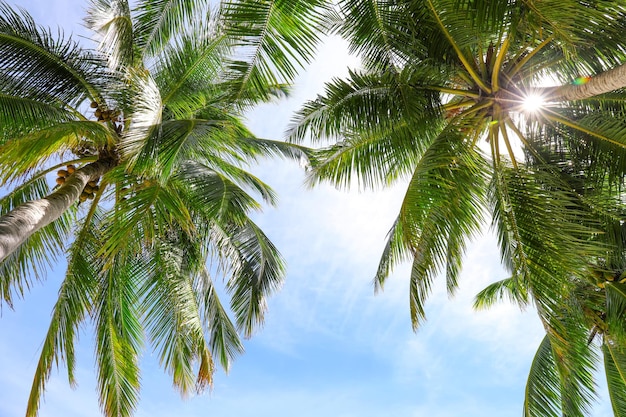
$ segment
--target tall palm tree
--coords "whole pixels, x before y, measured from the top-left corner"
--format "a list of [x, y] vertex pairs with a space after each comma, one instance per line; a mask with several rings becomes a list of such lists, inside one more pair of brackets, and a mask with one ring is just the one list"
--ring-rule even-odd
[[[333, 26], [362, 58], [363, 69], [328, 84], [325, 93], [302, 107], [287, 133], [293, 143], [308, 139], [330, 145], [317, 151], [309, 182], [328, 181], [340, 187], [384, 187], [400, 179], [409, 179], [407, 192], [391, 230], [374, 280], [376, 289], [381, 289], [391, 271], [400, 261], [412, 261], [409, 306], [415, 330], [425, 318], [424, 305], [436, 275], [443, 270], [450, 295], [455, 291], [466, 245], [489, 218], [497, 233], [503, 265], [512, 273], [507, 288], [521, 304], [534, 303], [546, 330], [550, 349], [569, 385], [564, 392], [565, 416], [585, 415], [592, 397], [587, 356], [577, 350], [580, 328], [563, 322], [563, 300], [597, 269], [594, 263], [606, 253], [604, 242], [595, 238], [602, 229], [602, 218], [616, 215], [613, 207], [576, 190], [541, 152], [555, 142], [576, 162], [585, 162], [588, 174], [606, 180], [606, 195], [617, 195], [625, 175], [626, 137], [623, 65], [626, 61], [623, 37], [626, 9], [620, 2], [441, 0], [342, 0]], [[537, 95], [545, 100], [539, 112], [524, 110], [526, 100]], [[558, 87], [543, 87], [548, 83], [556, 83]]]
[[[254, 137], [242, 122], [242, 114], [253, 105], [284, 95], [300, 64], [310, 58], [317, 40], [314, 29], [323, 10], [319, 1], [230, 0], [219, 3], [198, 1], [138, 1], [132, 14], [127, 0], [92, 0], [85, 22], [98, 42], [96, 50], [88, 50], [71, 39], [54, 37], [51, 31], [38, 26], [29, 15], [0, 2], [0, 185], [9, 191], [0, 201], [0, 294], [5, 305], [24, 293], [62, 253], [67, 255], [67, 268], [38, 363], [26, 415], [37, 416], [40, 399], [54, 363], [65, 360], [70, 384], [74, 384], [74, 347], [78, 327], [88, 319], [94, 323], [100, 404], [105, 416], [131, 416], [138, 400], [140, 384], [138, 358], [145, 341], [150, 343], [182, 395], [202, 390], [211, 383], [215, 360], [227, 369], [233, 358], [243, 350], [239, 332], [248, 338], [263, 321], [267, 297], [281, 285], [285, 267], [279, 252], [248, 215], [261, 207], [258, 198], [272, 205], [276, 198], [270, 187], [244, 169], [251, 162], [263, 156], [307, 157], [303, 148]], [[213, 278], [224, 277], [235, 325], [217, 295]], [[57, 188], [50, 193], [49, 180], [57, 181]]]

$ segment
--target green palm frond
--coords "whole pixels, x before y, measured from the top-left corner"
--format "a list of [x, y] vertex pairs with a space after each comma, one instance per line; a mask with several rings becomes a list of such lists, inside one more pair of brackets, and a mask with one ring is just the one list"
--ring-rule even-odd
[[95, 297], [93, 315], [96, 331], [96, 360], [98, 372], [98, 387], [102, 409], [105, 415], [123, 417], [130, 416], [136, 407], [139, 397], [139, 351], [143, 343], [143, 334], [140, 322], [139, 301], [137, 288], [145, 271], [144, 264], [130, 251], [118, 254], [99, 278], [98, 291]]
[[[3, 127], [0, 139], [0, 146], [9, 140], [17, 137], [26, 135], [29, 131], [48, 127], [57, 123], [68, 122], [75, 119], [76, 115], [72, 112], [61, 109], [56, 105], [41, 102], [26, 98], [13, 96], [0, 92], [0, 123]], [[0, 91], [3, 91], [1, 86]]]
[[210, 345], [213, 356], [217, 358], [224, 369], [228, 371], [232, 362], [236, 356], [242, 353], [244, 349], [236, 329], [230, 318], [221, 303], [211, 278], [206, 268], [202, 268], [196, 280], [197, 295], [199, 308], [203, 315], [210, 338]]
[[[107, 126], [101, 124], [94, 121], [71, 121], [57, 124], [13, 139], [0, 146], [0, 164], [3, 168], [3, 174], [0, 178], [1, 185], [22, 180], [36, 169], [57, 158], [61, 155], [73, 152], [82, 153], [81, 149], [89, 147], [95, 147], [105, 148], [113, 144], [115, 140], [115, 132]], [[90, 140], [84, 140], [87, 136]]]
[[604, 358], [604, 363], [606, 372], [607, 384], [613, 410], [615, 417], [621, 417], [626, 416], [626, 353], [623, 346], [617, 346], [610, 341], [605, 339], [602, 345], [602, 350]]
[[136, 17], [135, 44], [141, 58], [146, 58], [154, 56], [160, 53], [176, 35], [180, 34], [186, 25], [190, 24], [194, 15], [199, 19], [210, 18], [205, 7], [207, 3], [199, 1], [169, 0], [143, 0], [138, 2], [135, 9], [138, 13]]
[[317, 100], [306, 103], [294, 118], [287, 133], [288, 140], [299, 143], [310, 135], [314, 140], [327, 139], [334, 139], [346, 132], [360, 133], [364, 132], [373, 133], [392, 129], [404, 123], [409, 123], [413, 129], [427, 132], [438, 127], [437, 118], [441, 114], [439, 92], [435, 86], [446, 75], [441, 68], [430, 66], [418, 69], [408, 69], [399, 74], [393, 73], [363, 73], [351, 72], [347, 80], [336, 80], [326, 85], [325, 96], [319, 96]]
[[512, 302], [516, 302], [521, 307], [527, 305], [528, 301], [528, 293], [527, 289], [520, 285], [519, 280], [510, 277], [505, 279], [492, 283], [478, 293], [475, 298], [474, 305], [474, 309], [486, 309], [491, 307], [502, 300], [507, 299]]
[[615, 340], [618, 340], [623, 343], [626, 339], [626, 327], [625, 323], [626, 317], [626, 284], [615, 282], [606, 282], [605, 286], [606, 296], [606, 305], [605, 309], [606, 315], [606, 322], [608, 326], [608, 331]]
[[159, 353], [160, 362], [172, 377], [174, 386], [178, 388], [183, 396], [195, 391], [200, 392], [212, 382], [213, 364], [202, 324], [202, 319], [194, 290], [192, 277], [196, 272], [189, 260], [196, 248], [181, 235], [175, 238], [175, 232], [171, 231], [169, 240], [157, 241], [151, 257], [151, 276], [149, 281], [144, 284], [146, 288], [141, 290], [147, 329], [151, 339]]
[[[574, 338], [567, 341], [558, 340], [548, 334], [544, 338], [533, 360], [527, 383], [524, 404], [524, 416], [529, 417], [537, 417], [552, 416], [559, 417], [563, 415], [580, 417], [588, 415], [594, 396], [594, 389], [593, 377], [595, 357], [583, 338]], [[571, 326], [566, 326], [571, 330]]]
[[3, 2], [0, 5], [0, 59], [3, 76], [13, 79], [13, 83], [20, 96], [35, 99], [41, 97], [46, 98], [52, 96], [62, 102], [74, 107], [87, 99], [95, 99], [100, 98], [99, 90], [111, 77], [102, 65], [101, 59], [80, 49], [77, 44], [70, 41], [55, 40], [50, 33], [39, 29], [30, 15], [25, 12], [18, 14]]
[[26, 416], [34, 417], [38, 414], [39, 404], [54, 364], [58, 364], [60, 358], [66, 363], [69, 382], [74, 387], [76, 383], [74, 374], [75, 360], [74, 348], [79, 325], [87, 319], [91, 313], [92, 303], [97, 290], [97, 261], [95, 255], [99, 246], [99, 242], [97, 232], [98, 216], [95, 216], [94, 222], [88, 222], [85, 228], [80, 231], [70, 250], [70, 256], [68, 262], [68, 271], [59, 291], [59, 297], [53, 309], [51, 322], [45, 339], [37, 366], [31, 391]]
[[394, 265], [410, 257], [414, 258], [411, 279], [411, 313], [415, 328], [424, 317], [423, 304], [430, 288], [430, 281], [441, 265], [446, 265], [446, 270], [448, 290], [451, 295], [456, 287], [461, 258], [465, 247], [465, 241], [475, 233], [482, 219], [481, 208], [485, 204], [480, 196], [485, 185], [480, 172], [486, 168], [483, 157], [466, 147], [459, 136], [450, 131], [445, 131], [432, 144], [420, 159], [409, 186], [400, 214], [391, 231], [374, 281], [377, 289], [382, 288], [384, 282]]
[[546, 335], [543, 339], [536, 353], [531, 366], [527, 382], [524, 403], [524, 417], [561, 417], [561, 386], [558, 372], [553, 354], [550, 338]]
[[249, 185], [258, 192], [271, 203], [275, 197], [272, 190], [252, 176], [247, 175], [242, 171], [236, 172], [235, 181], [208, 166], [198, 162], [189, 161], [172, 179], [172, 186], [187, 200], [191, 203], [193, 213], [209, 221], [216, 219], [226, 219], [238, 222], [246, 220], [248, 211], [259, 209], [259, 205], [238, 183]]
[[344, 20], [334, 29], [350, 42], [350, 52], [358, 54], [364, 59], [364, 63], [367, 68], [373, 68], [380, 67], [385, 68], [402, 67], [414, 57], [414, 50], [423, 45], [423, 40], [413, 35], [401, 22], [408, 22], [407, 9], [407, 4], [394, 1], [356, 0], [345, 0], [340, 3], [340, 11], [343, 15]]
[[235, 103], [223, 99], [226, 93], [222, 85], [223, 61], [230, 50], [230, 46], [222, 34], [210, 33], [201, 27], [192, 33], [174, 42], [158, 57], [154, 67], [155, 79], [163, 96], [163, 102], [171, 112], [183, 118], [192, 117], [200, 109], [210, 106], [221, 108], [227, 103], [231, 106]]
[[453, 274], [448, 276], [448, 289], [451, 294], [455, 288], [458, 261], [464, 252], [466, 241], [479, 231], [483, 215], [486, 180], [483, 173], [486, 168], [486, 162], [481, 154], [467, 147], [454, 132], [445, 131], [433, 143], [420, 160], [411, 180], [400, 211], [398, 221], [401, 225], [403, 245], [412, 253], [413, 263], [410, 282], [411, 314], [414, 330], [424, 318], [424, 302], [430, 291], [430, 283], [441, 267], [445, 265], [448, 272]]
[[213, 249], [221, 264], [221, 268], [228, 273], [227, 289], [231, 297], [231, 308], [234, 313], [238, 329], [247, 337], [251, 337], [254, 329], [263, 323], [265, 313], [267, 309], [267, 297], [277, 290], [282, 286], [284, 274], [284, 262], [277, 250], [264, 233], [253, 222], [249, 221], [241, 225], [214, 225], [211, 230], [214, 238], [214, 245]]
[[229, 38], [233, 39], [237, 47], [227, 78], [231, 84], [232, 97], [239, 98], [250, 95], [269, 98], [270, 87], [293, 81], [299, 67], [312, 58], [314, 49], [319, 39], [316, 29], [320, 24], [327, 2], [322, 0], [298, 0], [288, 1], [266, 0], [231, 0], [223, 2], [220, 12], [223, 17], [223, 31]]

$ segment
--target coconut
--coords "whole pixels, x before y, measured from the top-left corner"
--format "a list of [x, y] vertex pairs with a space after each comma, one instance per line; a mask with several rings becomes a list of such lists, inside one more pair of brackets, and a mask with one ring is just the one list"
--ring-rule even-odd
[[67, 168], [67, 170], [70, 175], [74, 173], [76, 170], [76, 169], [75, 165], [68, 165]]
[[91, 108], [96, 108], [98, 107], [98, 103], [94, 101], [92, 101], [90, 105]]
[[63, 177], [57, 177], [56, 179], [56, 183], [60, 185], [64, 184], [65, 180], [65, 178]]
[[60, 177], [64, 177], [64, 178], [68, 176], [69, 174], [69, 172], [65, 170], [62, 169], [58, 171], [57, 174]]

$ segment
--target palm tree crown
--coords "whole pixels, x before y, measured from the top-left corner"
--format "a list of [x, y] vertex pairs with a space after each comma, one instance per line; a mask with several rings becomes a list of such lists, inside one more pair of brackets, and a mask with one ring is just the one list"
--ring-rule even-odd
[[[596, 283], [592, 278], [606, 256], [607, 242], [599, 238], [609, 223], [624, 219], [619, 193], [625, 171], [626, 127], [622, 121], [626, 113], [621, 88], [626, 86], [623, 36], [626, 8], [618, 2], [547, 1], [417, 0], [340, 0], [340, 16], [333, 22], [335, 31], [346, 38], [353, 51], [362, 57], [363, 69], [328, 84], [324, 95], [304, 105], [287, 133], [291, 141], [330, 141], [330, 146], [320, 149], [314, 159], [310, 182], [329, 181], [339, 186], [379, 187], [408, 178], [408, 188], [397, 218], [391, 229], [375, 278], [375, 287], [381, 289], [394, 266], [407, 259], [412, 262], [410, 281], [410, 308], [414, 329], [425, 319], [424, 304], [436, 275], [443, 270], [450, 294], [456, 287], [465, 247], [489, 216], [496, 231], [503, 260], [512, 277], [488, 289], [485, 301], [507, 294], [522, 305], [534, 302], [548, 335], [548, 343], [542, 346], [554, 355], [559, 379], [555, 385], [534, 392], [535, 401], [527, 402], [526, 415], [584, 415], [592, 399], [592, 355], [586, 343], [584, 309], [570, 308], [564, 301], [584, 283]], [[541, 110], [532, 114], [522, 109], [526, 97], [541, 95], [544, 103]], [[611, 282], [610, 287], [620, 288], [623, 284]], [[548, 82], [562, 86], [543, 87]]]
[[[59, 254], [66, 253], [68, 266], [38, 364], [26, 415], [34, 416], [54, 362], [65, 360], [70, 384], [74, 384], [74, 345], [79, 324], [87, 320], [94, 321], [99, 392], [102, 410], [108, 416], [129, 416], [137, 404], [140, 384], [138, 358], [146, 340], [150, 342], [181, 394], [202, 390], [211, 383], [215, 359], [227, 370], [232, 359], [243, 350], [238, 331], [248, 338], [264, 318], [267, 297], [282, 284], [285, 264], [275, 247], [248, 215], [261, 207], [256, 198], [273, 205], [276, 197], [270, 187], [245, 170], [248, 163], [265, 156], [307, 157], [303, 148], [254, 137], [241, 121], [243, 113], [252, 106], [284, 94], [299, 65], [310, 58], [317, 40], [314, 29], [322, 11], [323, 1], [256, 1], [236, 0], [220, 2], [138, 1], [132, 14], [127, 0], [92, 0], [85, 23], [98, 41], [97, 50], [88, 50], [70, 39], [56, 39], [48, 29], [40, 28], [26, 12], [19, 12], [0, 2], [0, 183], [11, 190], [0, 201], [0, 288], [3, 302], [9, 305], [38, 279]], [[213, 277], [223, 275], [236, 325], [232, 323], [217, 295]], [[56, 175], [57, 187], [51, 194], [47, 182]]]

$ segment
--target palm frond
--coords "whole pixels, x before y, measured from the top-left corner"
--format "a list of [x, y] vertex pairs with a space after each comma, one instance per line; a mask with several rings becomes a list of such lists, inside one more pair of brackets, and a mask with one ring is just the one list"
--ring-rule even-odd
[[626, 353], [622, 347], [616, 345], [610, 340], [605, 339], [602, 348], [608, 388], [612, 406], [615, 417], [621, 417], [626, 416]]
[[[116, 137], [115, 132], [108, 127], [94, 121], [69, 121], [71, 122], [58, 123], [46, 128], [29, 133], [23, 136], [14, 138], [0, 147], [0, 166], [3, 167], [0, 183], [4, 185], [8, 183], [22, 180], [36, 169], [44, 166], [48, 161], [52, 161], [57, 157], [68, 153], [83, 154], [82, 149], [91, 147], [98, 148], [105, 148], [115, 143]], [[86, 136], [90, 140], [85, 140]]]
[[195, 15], [199, 18], [209, 18], [205, 8], [205, 3], [198, 1], [170, 0], [142, 0], [137, 3], [135, 10], [137, 12], [135, 34], [135, 42], [141, 58], [147, 58], [159, 54], [167, 45], [170, 40], [182, 31], [182, 29], [191, 22], [193, 16]]
[[196, 281], [197, 295], [199, 307], [202, 312], [210, 337], [210, 345], [213, 356], [218, 358], [220, 363], [225, 370], [228, 371], [232, 362], [237, 355], [243, 353], [244, 349], [236, 329], [230, 318], [221, 303], [211, 278], [206, 268], [202, 268]]
[[528, 301], [528, 293], [526, 288], [520, 286], [520, 281], [511, 277], [492, 283], [478, 293], [475, 298], [474, 305], [474, 309], [486, 309], [491, 307], [504, 299], [507, 299], [512, 302], [516, 302], [521, 307], [527, 305]]
[[[423, 304], [430, 290], [430, 283], [441, 266], [447, 265], [449, 270], [456, 267], [456, 263], [464, 251], [466, 242], [479, 230], [483, 214], [486, 179], [483, 174], [486, 170], [486, 162], [481, 154], [470, 148], [452, 131], [444, 131], [424, 154], [417, 167], [411, 180], [401, 208], [398, 222], [402, 224], [403, 244], [412, 252], [413, 260], [410, 284], [411, 315], [414, 329], [418, 327], [420, 322], [425, 316]], [[454, 292], [454, 275], [449, 282], [449, 292]]]
[[10, 8], [6, 3], [2, 2], [0, 6], [0, 66], [4, 76], [13, 79], [14, 94], [33, 99], [53, 96], [61, 102], [75, 106], [87, 99], [97, 99], [101, 97], [99, 91], [111, 77], [104, 68], [101, 60], [92, 54], [84, 51], [73, 41], [54, 40], [50, 32], [39, 28], [30, 15], [23, 11], [19, 13]]
[[86, 26], [99, 36], [99, 40], [98, 50], [108, 59], [109, 68], [115, 71], [123, 67], [132, 67], [134, 58], [133, 29], [133, 24], [130, 13], [130, 8], [127, 0], [90, 0], [90, 5], [87, 11], [87, 15], [85, 19]]
[[213, 363], [208, 345], [205, 338], [202, 320], [193, 285], [193, 277], [196, 273], [193, 262], [189, 263], [189, 258], [193, 257], [198, 248], [181, 234], [176, 237], [176, 232], [172, 230], [166, 239], [159, 239], [154, 242], [154, 249], [150, 255], [150, 279], [144, 285], [145, 289], [141, 289], [146, 327], [155, 346], [159, 351], [160, 364], [169, 372], [175, 385], [184, 397], [194, 391], [199, 392], [212, 383]]
[[35, 373], [34, 379], [30, 394], [26, 416], [34, 417], [38, 414], [39, 404], [54, 364], [58, 365], [59, 359], [63, 360], [67, 366], [68, 378], [73, 387], [76, 383], [74, 375], [75, 359], [74, 346], [78, 333], [78, 326], [84, 322], [91, 312], [92, 302], [97, 290], [97, 270], [95, 257], [99, 244], [97, 233], [97, 218], [95, 222], [88, 222], [81, 231], [71, 247], [67, 273], [59, 291], [59, 297], [53, 309], [51, 322], [45, 339]]
[[238, 329], [247, 337], [251, 337], [254, 330], [263, 323], [265, 313], [267, 309], [267, 297], [279, 289], [282, 284], [284, 275], [284, 262], [277, 249], [259, 228], [251, 220], [241, 225], [221, 225], [217, 224], [212, 227], [214, 252], [220, 261], [224, 272], [228, 274], [227, 289], [231, 297], [231, 308], [234, 313]]
[[101, 274], [98, 284], [98, 292], [95, 297], [93, 314], [96, 331], [96, 361], [98, 373], [98, 387], [101, 408], [106, 417], [129, 417], [136, 407], [139, 397], [139, 373], [138, 354], [143, 342], [143, 333], [140, 321], [138, 293], [137, 289], [144, 269], [139, 259], [128, 251], [117, 255], [113, 261], [108, 263], [107, 269]]
[[223, 31], [235, 44], [234, 59], [231, 63], [229, 73], [226, 77], [231, 84], [232, 96], [236, 98], [251, 94], [268, 99], [274, 86], [293, 81], [299, 68], [311, 59], [319, 37], [316, 29], [321, 23], [322, 15], [327, 3], [322, 0], [295, 0], [291, 1], [263, 0], [230, 0], [222, 3], [221, 13], [223, 20]]
[[553, 354], [550, 338], [546, 335], [543, 339], [533, 359], [526, 386], [524, 402], [524, 417], [561, 417], [561, 385], [559, 375]]

